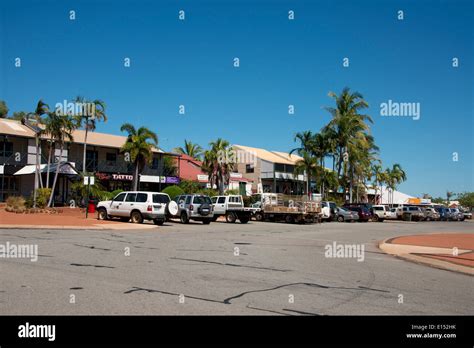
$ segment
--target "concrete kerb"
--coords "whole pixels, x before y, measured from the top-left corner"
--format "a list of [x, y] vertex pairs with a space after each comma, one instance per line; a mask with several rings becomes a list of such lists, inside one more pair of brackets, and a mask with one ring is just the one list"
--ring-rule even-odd
[[[435, 268], [457, 272], [470, 275], [474, 275], [474, 270], [473, 268], [441, 260], [418, 255], [421, 254], [452, 254], [453, 250], [452, 248], [429, 247], [412, 245], [394, 244], [389, 242], [395, 238], [387, 238], [378, 244], [379, 249], [380, 249], [386, 253], [394, 256], [398, 258], [421, 264], [430, 266]], [[459, 249], [458, 251], [459, 255], [472, 251], [468, 249]]]

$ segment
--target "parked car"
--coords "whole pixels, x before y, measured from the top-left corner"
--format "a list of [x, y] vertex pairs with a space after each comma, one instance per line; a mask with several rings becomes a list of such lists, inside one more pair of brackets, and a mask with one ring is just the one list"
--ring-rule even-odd
[[336, 220], [338, 216], [336, 211], [337, 207], [336, 203], [335, 202], [327, 201], [322, 201], [321, 204], [321, 219], [324, 221], [331, 221]]
[[232, 223], [236, 222], [237, 218], [241, 223], [246, 223], [250, 220], [253, 208], [248, 208], [244, 207], [243, 199], [241, 195], [228, 195], [226, 196], [215, 196], [211, 198], [214, 213], [213, 217], [213, 221], [216, 221], [219, 216], [225, 216], [227, 222]]
[[391, 208], [390, 210], [386, 211], [386, 219], [393, 220], [394, 220], [398, 219], [397, 210], [397, 208]]
[[430, 207], [424, 207], [420, 209], [422, 209], [424, 216], [424, 220], [427, 221], [437, 221], [440, 219], [440, 215], [434, 208]]
[[465, 218], [463, 213], [457, 208], [449, 208], [452, 215], [451, 218], [452, 221], [464, 221]]
[[345, 222], [347, 221], [351, 222], [359, 220], [359, 216], [357, 212], [349, 210], [345, 208], [341, 207], [336, 207], [335, 212], [337, 219], [338, 222]]
[[368, 212], [370, 216], [369, 219], [372, 219], [373, 217], [373, 213], [372, 209], [373, 205], [369, 203], [345, 203], [343, 206], [344, 208], [349, 209], [352, 207], [360, 207], [364, 208]]
[[368, 209], [363, 206], [349, 206], [344, 208], [357, 213], [359, 217], [359, 221], [362, 222], [368, 222], [372, 217], [372, 215]]
[[387, 217], [387, 213], [389, 210], [387, 206], [383, 205], [373, 205], [372, 207], [372, 211], [373, 215], [372, 220], [377, 222], [383, 222]]
[[420, 207], [414, 206], [404, 206], [402, 209], [402, 218], [404, 219], [408, 219], [411, 221], [422, 221], [424, 220], [424, 216], [423, 212]]
[[462, 210], [465, 219], [472, 219], [472, 212], [471, 212], [466, 209], [462, 209], [461, 212]]
[[445, 207], [436, 207], [435, 210], [439, 213], [441, 222], [442, 221], [446, 221], [450, 220], [452, 215], [449, 209]]
[[131, 220], [134, 223], [141, 223], [145, 220], [153, 220], [154, 224], [161, 225], [165, 222], [167, 214], [167, 206], [170, 201], [170, 197], [165, 193], [163, 193], [140, 191], [121, 192], [111, 200], [107, 201], [101, 201], [97, 203], [98, 219], [103, 220], [116, 217], [119, 218], [123, 221], [127, 221]]
[[171, 212], [173, 217], [179, 217], [181, 222], [182, 223], [187, 224], [191, 220], [197, 221], [201, 221], [205, 224], [209, 224], [212, 220], [214, 215], [213, 210], [212, 202], [209, 196], [196, 194], [190, 194], [186, 195], [182, 195], [175, 197], [173, 201], [177, 202], [178, 208], [175, 212]]

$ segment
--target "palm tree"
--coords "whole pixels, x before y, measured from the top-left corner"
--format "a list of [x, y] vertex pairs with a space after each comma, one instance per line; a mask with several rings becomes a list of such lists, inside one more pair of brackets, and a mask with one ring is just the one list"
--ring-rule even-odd
[[389, 201], [392, 206], [393, 204], [393, 194], [398, 184], [406, 180], [406, 174], [405, 172], [400, 165], [401, 164], [394, 164], [391, 169], [387, 168], [385, 171], [385, 173], [387, 184], [390, 190], [389, 193], [390, 194]]
[[153, 149], [158, 146], [158, 136], [152, 131], [145, 127], [141, 127], [137, 129], [130, 123], [126, 123], [121, 126], [120, 131], [129, 133], [127, 140], [120, 150], [124, 153], [129, 153], [131, 162], [133, 162], [134, 168], [133, 186], [134, 191], [138, 191], [139, 175], [143, 170], [146, 164], [152, 160], [153, 156]]
[[74, 115], [74, 118], [77, 123], [77, 128], [83, 127], [85, 131], [83, 149], [83, 173], [85, 176], [86, 170], [86, 162], [87, 142], [88, 132], [96, 129], [97, 122], [107, 121], [107, 116], [105, 112], [106, 107], [103, 101], [97, 99], [91, 102], [84, 99], [84, 97], [78, 96], [75, 100], [76, 103], [82, 103], [82, 105], [93, 105], [94, 110], [92, 114], [88, 107], [82, 110], [82, 113], [78, 115]]
[[50, 171], [50, 166], [53, 152], [55, 151], [55, 136], [61, 133], [62, 122], [60, 119], [61, 116], [56, 114], [56, 112], [48, 112], [47, 117], [43, 120], [44, 126], [43, 134], [46, 136], [49, 136], [48, 143], [48, 153], [47, 164], [46, 183], [45, 187], [49, 187]]
[[202, 160], [203, 150], [201, 146], [185, 139], [184, 146], [185, 147], [178, 147], [174, 149], [174, 151], [181, 154], [185, 154], [195, 159]]
[[230, 174], [234, 168], [235, 164], [233, 161], [232, 150], [228, 141], [220, 138], [216, 139], [218, 140], [209, 143], [210, 149], [204, 152], [203, 170], [208, 174], [211, 187], [217, 186], [220, 195], [223, 195], [225, 186], [229, 184], [230, 178]]
[[50, 197], [48, 203], [48, 207], [50, 207], [53, 201], [55, 189], [62, 161], [64, 146], [66, 141], [72, 142], [73, 138], [72, 131], [76, 128], [76, 124], [73, 120], [71, 116], [55, 113], [54, 120], [51, 122], [55, 125], [51, 127], [51, 136], [55, 143], [59, 144], [60, 148], [59, 159], [57, 160], [55, 176], [54, 177]]
[[[368, 103], [364, 100], [362, 95], [357, 92], [351, 93], [349, 88], [345, 87], [339, 96], [332, 91], [328, 95], [335, 100], [336, 108], [330, 107], [326, 108], [332, 116], [330, 122], [323, 128], [323, 132], [330, 134], [332, 145], [334, 149], [334, 160], [338, 177], [344, 179], [344, 188], [353, 184], [356, 168], [353, 168], [360, 158], [364, 156], [368, 156], [371, 151], [376, 151], [377, 149], [370, 135], [367, 122], [372, 123], [372, 119], [367, 115], [361, 114], [360, 111], [368, 107]], [[350, 163], [346, 163], [344, 160], [347, 155]], [[352, 159], [354, 157], [359, 159]]]
[[294, 171], [295, 175], [306, 174], [306, 190], [305, 194], [309, 196], [310, 190], [310, 186], [311, 178], [317, 175], [319, 170], [318, 159], [314, 157], [308, 152], [305, 150], [299, 150], [299, 154], [302, 158], [296, 161]]

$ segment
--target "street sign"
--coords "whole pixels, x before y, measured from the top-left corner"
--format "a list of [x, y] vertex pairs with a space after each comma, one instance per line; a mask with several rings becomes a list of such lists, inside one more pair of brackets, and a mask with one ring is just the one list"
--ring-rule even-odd
[[94, 185], [95, 181], [95, 177], [93, 176], [85, 176], [84, 179], [84, 185]]

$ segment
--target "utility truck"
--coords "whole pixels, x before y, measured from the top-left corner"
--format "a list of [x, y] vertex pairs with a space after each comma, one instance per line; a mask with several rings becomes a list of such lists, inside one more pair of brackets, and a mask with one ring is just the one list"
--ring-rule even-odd
[[288, 223], [292, 223], [319, 222], [321, 219], [321, 197], [314, 197], [311, 200], [308, 196], [300, 195], [286, 195], [278, 193], [262, 193], [252, 195], [252, 198], [255, 203], [251, 206], [254, 208], [253, 215], [257, 221], [284, 221]]
[[225, 216], [227, 222], [234, 223], [238, 220], [244, 224], [251, 220], [252, 213], [255, 209], [248, 207], [244, 207], [244, 203], [242, 195], [228, 195], [226, 196], [215, 196], [211, 198], [213, 206], [214, 217], [212, 221], [216, 221], [219, 216]]

